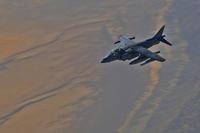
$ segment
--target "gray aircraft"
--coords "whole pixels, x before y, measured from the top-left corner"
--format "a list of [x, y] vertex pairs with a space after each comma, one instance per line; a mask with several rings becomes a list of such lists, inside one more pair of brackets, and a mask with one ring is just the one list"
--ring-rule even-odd
[[141, 65], [145, 65], [151, 62], [155, 61], [164, 62], [165, 60], [164, 58], [159, 55], [160, 51], [154, 52], [153, 52], [147, 49], [149, 48], [160, 43], [161, 42], [168, 45], [172, 46], [172, 44], [165, 39], [165, 35], [163, 35], [163, 33], [165, 26], [162, 26], [158, 32], [151, 38], [141, 42], [138, 42], [132, 41], [136, 38], [134, 37], [129, 38], [128, 36], [121, 35], [118, 37], [118, 41], [113, 44], [115, 44], [119, 46], [110, 51], [110, 53], [101, 60], [101, 63], [106, 63], [111, 62], [117, 60], [124, 61], [128, 60], [132, 60], [129, 64], [131, 65], [141, 63]]

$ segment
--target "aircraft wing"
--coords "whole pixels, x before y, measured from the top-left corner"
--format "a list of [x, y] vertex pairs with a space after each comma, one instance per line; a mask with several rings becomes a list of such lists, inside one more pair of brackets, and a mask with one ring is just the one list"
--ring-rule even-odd
[[145, 48], [140, 46], [137, 46], [132, 49], [142, 55], [152, 59], [155, 60], [162, 62], [166, 61], [165, 60], [164, 58], [153, 52], [152, 52], [149, 50]]
[[[121, 42], [121, 40], [114, 42], [114, 44], [117, 44]], [[135, 39], [135, 37], [131, 37], [128, 39], [133, 40]]]

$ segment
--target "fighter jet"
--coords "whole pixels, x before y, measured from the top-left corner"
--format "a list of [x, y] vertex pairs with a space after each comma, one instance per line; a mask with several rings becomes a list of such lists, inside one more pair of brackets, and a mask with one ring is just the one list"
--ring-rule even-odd
[[141, 63], [141, 65], [145, 65], [149, 63], [154, 61], [163, 62], [165, 61], [165, 59], [159, 55], [160, 51], [154, 52], [147, 50], [151, 47], [160, 43], [161, 42], [170, 46], [172, 46], [172, 44], [168, 41], [165, 39], [165, 35], [163, 35], [163, 30], [164, 32], [165, 25], [160, 28], [160, 29], [154, 36], [146, 40], [140, 42], [136, 42], [134, 41], [135, 37], [128, 37], [124, 35], [119, 35], [118, 40], [119, 41], [114, 42], [115, 45], [119, 45], [117, 47], [111, 50], [111, 52], [101, 60], [101, 63], [106, 63], [111, 62], [117, 60], [124, 61], [128, 60], [132, 60], [129, 64], [131, 65]]

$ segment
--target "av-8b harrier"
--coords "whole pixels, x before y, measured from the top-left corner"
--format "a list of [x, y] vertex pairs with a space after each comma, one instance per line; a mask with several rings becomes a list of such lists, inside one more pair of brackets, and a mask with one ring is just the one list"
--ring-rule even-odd
[[121, 35], [117, 38], [120, 40], [116, 42], [113, 44], [118, 44], [118, 47], [114, 49], [105, 57], [101, 60], [101, 63], [106, 63], [111, 62], [117, 60], [124, 61], [133, 59], [129, 64], [131, 65], [141, 63], [141, 65], [144, 65], [154, 61], [164, 62], [165, 60], [164, 58], [159, 55], [160, 51], [154, 52], [153, 52], [147, 49], [149, 48], [160, 43], [161, 42], [168, 45], [172, 46], [172, 44], [165, 39], [165, 35], [163, 35], [163, 33], [165, 26], [162, 26], [160, 30], [151, 38], [141, 42], [138, 42], [132, 41], [136, 38], [134, 37], [129, 38], [128, 36]]

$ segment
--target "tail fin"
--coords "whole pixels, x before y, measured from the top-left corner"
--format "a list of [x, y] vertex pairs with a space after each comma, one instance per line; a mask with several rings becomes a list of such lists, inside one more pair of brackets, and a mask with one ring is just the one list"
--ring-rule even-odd
[[170, 42], [165, 39], [165, 35], [163, 35], [164, 30], [165, 26], [164, 24], [156, 34], [154, 37], [156, 39], [168, 45], [172, 46], [172, 44]]
[[165, 26], [164, 24], [156, 34], [156, 35], [153, 37], [158, 38], [162, 37]]

